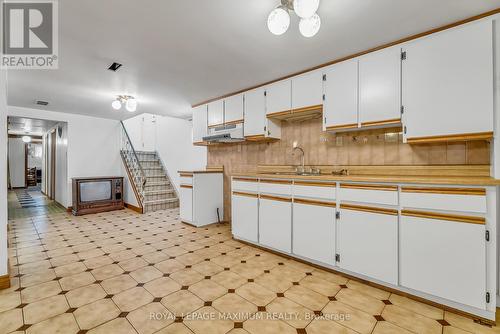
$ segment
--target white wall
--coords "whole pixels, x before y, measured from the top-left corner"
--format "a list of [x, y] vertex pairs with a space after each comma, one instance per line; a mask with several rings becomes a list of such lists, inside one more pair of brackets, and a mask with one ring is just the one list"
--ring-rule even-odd
[[25, 187], [25, 144], [21, 138], [8, 138], [8, 150], [9, 166], [9, 170], [11, 186], [15, 188]]
[[65, 184], [61, 185], [62, 190], [58, 193], [64, 192], [63, 198], [61, 198], [61, 204], [67, 207], [72, 205], [71, 190], [71, 177], [100, 176], [124, 176], [121, 165], [122, 163], [119, 153], [120, 145], [120, 125], [119, 121], [73, 114], [64, 113], [34, 109], [9, 106], [7, 112], [8, 116], [26, 117], [37, 119], [43, 119], [63, 122], [67, 122], [67, 174]]
[[[5, 143], [0, 145], [0, 276], [8, 274], [7, 259], [8, 259], [7, 244], [7, 166], [7, 139], [8, 141], [7, 132], [7, 86], [6, 82], [7, 78], [7, 74], [5, 70], [0, 70], [0, 143]], [[1, 11], [0, 9], [0, 17], [3, 17]], [[0, 0], [0, 7], [3, 7]]]
[[36, 167], [38, 171], [39, 170], [43, 169], [42, 158], [42, 144], [40, 143], [32, 143], [28, 145], [28, 168], [32, 168]]

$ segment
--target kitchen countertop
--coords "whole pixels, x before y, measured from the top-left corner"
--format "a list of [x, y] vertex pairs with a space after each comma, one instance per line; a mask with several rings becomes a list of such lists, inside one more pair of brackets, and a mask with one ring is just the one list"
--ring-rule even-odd
[[491, 177], [481, 176], [415, 176], [381, 175], [323, 175], [301, 175], [282, 173], [236, 173], [231, 175], [235, 177], [260, 178], [265, 179], [283, 179], [302, 180], [321, 181], [356, 182], [369, 182], [392, 183], [426, 184], [453, 185], [497, 186], [500, 185], [500, 179], [496, 179]]
[[179, 174], [201, 174], [218, 173], [223, 173], [223, 170], [221, 169], [210, 169], [206, 170], [202, 170], [184, 171], [178, 171]]

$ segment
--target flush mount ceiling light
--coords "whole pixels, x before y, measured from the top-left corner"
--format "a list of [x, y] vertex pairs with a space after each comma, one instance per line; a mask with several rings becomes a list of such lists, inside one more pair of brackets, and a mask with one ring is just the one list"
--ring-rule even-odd
[[31, 137], [29, 136], [23, 136], [22, 139], [23, 142], [26, 143], [30, 143], [31, 141]]
[[300, 19], [299, 28], [300, 33], [305, 37], [312, 37], [319, 31], [321, 24], [321, 20], [318, 14], [316, 13], [319, 7], [319, 0], [280, 0], [282, 3], [269, 14], [267, 23], [269, 31], [275, 35], [282, 35], [288, 30], [290, 23], [290, 17], [289, 12], [293, 10]]
[[119, 95], [112, 103], [112, 108], [115, 110], [119, 110], [121, 109], [123, 104], [125, 104], [125, 107], [127, 111], [131, 112], [135, 112], [137, 109], [137, 101], [134, 96], [126, 95]]

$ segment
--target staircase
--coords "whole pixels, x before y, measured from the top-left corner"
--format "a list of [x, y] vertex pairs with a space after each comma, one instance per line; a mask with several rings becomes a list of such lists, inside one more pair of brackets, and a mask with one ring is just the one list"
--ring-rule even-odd
[[122, 124], [122, 141], [120, 153], [136, 195], [138, 201], [143, 209], [143, 213], [146, 213], [178, 207], [179, 201], [175, 189], [171, 183], [166, 170], [156, 152], [142, 151], [135, 151], [123, 123]]

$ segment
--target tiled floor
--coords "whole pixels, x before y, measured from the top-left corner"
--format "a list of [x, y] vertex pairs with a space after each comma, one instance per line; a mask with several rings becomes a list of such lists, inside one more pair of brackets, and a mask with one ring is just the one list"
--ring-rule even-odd
[[120, 333], [200, 333], [236, 334], [295, 333], [499, 333], [498, 329], [476, 324], [469, 319], [374, 288], [232, 240], [229, 225], [216, 225], [198, 229], [181, 223], [178, 218], [178, 209], [142, 215], [127, 210], [79, 217], [61, 213], [11, 220], [9, 236], [12, 288], [0, 292], [0, 333]]
[[24, 218], [46, 214], [61, 213], [66, 211], [65, 208], [42, 194], [39, 187], [30, 187], [27, 189], [16, 189], [8, 192], [8, 213], [9, 219], [13, 219]]

